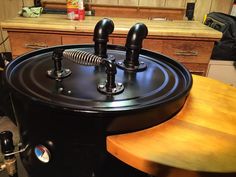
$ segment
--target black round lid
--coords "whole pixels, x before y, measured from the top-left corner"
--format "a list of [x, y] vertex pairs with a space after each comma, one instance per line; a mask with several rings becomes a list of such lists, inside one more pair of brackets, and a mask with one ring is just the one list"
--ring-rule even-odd
[[[5, 72], [6, 81], [13, 90], [35, 101], [54, 107], [83, 112], [105, 112], [130, 111], [158, 106], [163, 104], [167, 105], [172, 102], [177, 102], [187, 97], [192, 85], [192, 79], [191, 75], [185, 67], [179, 63], [169, 58], [159, 54], [145, 50], [141, 50], [139, 57], [139, 61], [147, 66], [146, 70], [135, 72], [131, 72], [117, 67], [117, 73], [115, 77], [116, 82], [124, 84], [124, 91], [118, 94], [113, 95], [101, 93], [97, 90], [98, 85], [106, 82], [107, 77], [104, 66], [85, 66], [77, 64], [65, 59], [62, 60], [63, 68], [70, 69], [72, 73], [69, 76], [59, 80], [48, 77], [47, 72], [53, 68], [52, 52], [59, 47], [53, 47], [36, 51], [25, 55], [18, 58], [9, 64]], [[108, 55], [114, 57], [116, 64], [124, 61], [126, 54], [125, 48], [120, 46], [108, 45], [107, 51]], [[94, 53], [94, 45], [69, 45], [67, 46], [60, 46], [60, 48], [67, 49], [75, 48], [86, 52]]]

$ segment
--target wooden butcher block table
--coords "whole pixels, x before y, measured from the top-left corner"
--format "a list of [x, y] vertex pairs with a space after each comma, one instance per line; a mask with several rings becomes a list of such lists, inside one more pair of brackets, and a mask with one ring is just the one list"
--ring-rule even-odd
[[[202, 76], [193, 75], [193, 86], [189, 96], [182, 110], [175, 116], [171, 119], [163, 123], [151, 128], [136, 132], [111, 136], [107, 137], [107, 150], [119, 159], [128, 164], [140, 170], [153, 175], [164, 177], [163, 175], [157, 175], [163, 170], [163, 166], [168, 166], [191, 171], [203, 172], [226, 173], [236, 172], [236, 88]], [[191, 172], [191, 176], [198, 176]], [[189, 174], [184, 173], [185, 177]], [[222, 174], [216, 177], [222, 177]], [[231, 176], [236, 176], [235, 174]]]

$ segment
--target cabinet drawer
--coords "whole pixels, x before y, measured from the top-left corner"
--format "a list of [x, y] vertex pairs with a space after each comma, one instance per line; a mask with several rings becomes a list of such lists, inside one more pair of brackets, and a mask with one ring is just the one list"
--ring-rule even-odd
[[175, 40], [163, 40], [163, 47], [162, 52], [163, 54], [168, 56], [181, 62], [188, 63], [209, 63], [210, 58], [212, 51], [214, 43], [215, 42], [197, 41], [193, 41]]
[[163, 40], [155, 39], [144, 39], [143, 44], [143, 48], [149, 50], [160, 53], [162, 52], [163, 44]]
[[50, 34], [32, 33], [13, 32], [9, 32], [9, 37], [11, 45], [12, 52], [13, 56], [18, 56], [33, 50], [49, 47], [50, 46], [61, 45], [61, 36], [56, 34]]
[[208, 67], [208, 64], [191, 63], [190, 63], [181, 63], [185, 66], [186, 66], [187, 69], [193, 74], [204, 76], [206, 76], [207, 71]]
[[[112, 40], [112, 44], [117, 45], [125, 46], [126, 40], [126, 38], [122, 37], [121, 38], [117, 37], [112, 37], [111, 42]], [[109, 41], [110, 43], [110, 40]]]
[[[160, 53], [162, 50], [162, 46], [163, 40], [151, 39], [144, 39], [143, 43], [142, 44], [142, 48], [144, 49], [153, 51], [158, 52]], [[124, 37], [113, 37], [112, 40], [112, 44], [118, 45], [125, 46], [126, 42], [126, 38]]]
[[88, 35], [79, 35], [81, 36], [75, 35], [63, 35], [62, 38], [62, 42], [63, 46], [65, 44], [91, 44], [95, 43], [93, 41], [93, 36], [91, 35], [92, 36]]

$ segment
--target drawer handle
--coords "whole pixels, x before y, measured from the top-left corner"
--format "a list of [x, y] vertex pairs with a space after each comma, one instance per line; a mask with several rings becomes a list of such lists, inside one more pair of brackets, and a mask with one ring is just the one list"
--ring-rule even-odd
[[195, 75], [205, 76], [205, 71], [201, 71], [197, 70], [198, 71], [194, 70], [189, 70], [191, 74], [197, 74]]
[[177, 51], [176, 50], [175, 55], [184, 56], [198, 56], [198, 52], [196, 51]]
[[48, 45], [44, 43], [34, 43], [32, 44], [25, 44], [26, 49], [27, 48], [34, 49], [40, 49], [48, 47]]

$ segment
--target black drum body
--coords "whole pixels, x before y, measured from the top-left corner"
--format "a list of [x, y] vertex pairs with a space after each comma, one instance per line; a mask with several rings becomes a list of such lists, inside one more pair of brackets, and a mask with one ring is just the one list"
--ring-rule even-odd
[[127, 175], [125, 166], [123, 169], [122, 163], [118, 163], [106, 152], [106, 136], [121, 133], [140, 130], [154, 126], [169, 119], [179, 111], [184, 104], [192, 85], [192, 78], [189, 72], [179, 63], [165, 56], [141, 49], [139, 57], [141, 62], [145, 63], [147, 69], [137, 72], [127, 71], [118, 66], [125, 60], [126, 55], [126, 51], [125, 47], [110, 45], [107, 46], [107, 52], [109, 57], [115, 58], [116, 66], [116, 81], [124, 84], [124, 89], [121, 93], [115, 94], [104, 94], [99, 91], [100, 83], [108, 82], [104, 66], [83, 66], [71, 63], [71, 61], [63, 61], [63, 67], [70, 69], [72, 73], [66, 77], [61, 79], [50, 78], [47, 74], [53, 66], [52, 56], [55, 49], [77, 49], [91, 53], [94, 53], [94, 45], [71, 45], [67, 46], [61, 46], [44, 49], [33, 52], [20, 57], [11, 63], [7, 68], [5, 72], [5, 77], [11, 93], [11, 99], [20, 133], [21, 141], [26, 150], [21, 153], [21, 159], [28, 172], [30, 177], [115, 177]]
[[[20, 128], [21, 141], [24, 147], [28, 145], [27, 150], [21, 153], [21, 157], [23, 164], [27, 171], [30, 177], [39, 177], [43, 176], [48, 177], [64, 177], [68, 176], [75, 177], [79, 176], [86, 177], [98, 176], [102, 172], [103, 166], [107, 161], [107, 157], [105, 145], [105, 132], [103, 126], [99, 120], [99, 116], [95, 116], [84, 113], [76, 113], [72, 111], [52, 108], [24, 98], [24, 104], [22, 104], [22, 99], [13, 94], [13, 103], [16, 110], [18, 124], [19, 130]], [[46, 155], [37, 154], [37, 149]], [[45, 156], [41, 160], [39, 156]]]
[[[190, 91], [192, 84], [192, 77], [188, 70], [178, 62], [160, 54], [142, 49], [142, 42], [149, 32], [146, 25], [138, 23], [133, 26], [128, 33], [125, 47], [113, 45], [107, 45], [108, 37], [114, 30], [114, 23], [108, 19], [103, 19], [96, 24], [94, 31], [94, 45], [66, 45], [53, 47], [32, 52], [19, 57], [8, 65], [5, 71], [5, 80], [10, 92], [11, 101], [20, 135], [22, 145], [21, 154], [21, 159], [30, 177], [103, 177], [142, 176], [142, 174], [112, 157], [106, 150], [106, 137], [110, 135], [141, 130], [154, 126], [168, 120], [181, 110]], [[14, 162], [14, 156], [8, 154], [13, 152], [12, 134], [4, 131], [1, 135], [1, 143], [4, 147], [3, 153]]]

